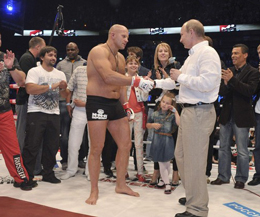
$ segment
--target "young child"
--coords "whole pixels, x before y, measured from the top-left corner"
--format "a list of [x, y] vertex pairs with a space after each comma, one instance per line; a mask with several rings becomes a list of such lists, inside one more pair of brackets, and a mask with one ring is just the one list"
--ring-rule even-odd
[[[130, 128], [130, 135], [132, 138], [132, 130], [134, 127], [134, 141], [136, 152], [137, 175], [136, 176], [139, 182], [144, 182], [146, 181], [143, 175], [144, 171], [143, 160], [143, 137], [146, 124], [146, 117], [147, 117], [145, 112], [144, 101], [147, 101], [148, 97], [148, 93], [145, 93], [144, 91], [137, 87], [137, 88], [129, 86], [127, 88], [127, 97], [129, 106], [134, 112], [134, 119], [129, 122]], [[126, 67], [127, 71], [126, 75], [129, 76], [138, 76], [138, 71], [139, 63], [138, 59], [134, 56], [128, 56], [126, 60]]]
[[159, 162], [160, 172], [162, 180], [161, 183], [163, 186], [165, 183], [165, 189], [164, 194], [171, 194], [171, 185], [169, 179], [169, 175], [171, 171], [170, 162], [171, 159], [174, 158], [174, 142], [172, 134], [177, 128], [180, 122], [180, 117], [177, 111], [174, 106], [175, 105], [174, 94], [167, 92], [162, 98], [158, 110], [154, 112], [148, 120], [146, 127], [149, 129], [153, 128], [155, 129], [153, 138], [151, 146], [151, 150], [150, 153], [154, 162]]

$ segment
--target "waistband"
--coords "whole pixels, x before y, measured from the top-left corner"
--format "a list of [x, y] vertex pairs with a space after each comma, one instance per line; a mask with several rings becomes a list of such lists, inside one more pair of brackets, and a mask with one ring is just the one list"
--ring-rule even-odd
[[168, 136], [172, 136], [172, 134], [168, 133], [159, 132], [155, 132], [156, 134]]
[[195, 104], [183, 103], [178, 103], [182, 108], [189, 107], [191, 107], [203, 105], [208, 105], [213, 104], [213, 102], [211, 103], [207, 103], [199, 102]]
[[120, 99], [107, 98], [99, 96], [87, 95], [87, 103], [92, 102], [90, 101], [105, 103], [118, 102], [119, 100]]

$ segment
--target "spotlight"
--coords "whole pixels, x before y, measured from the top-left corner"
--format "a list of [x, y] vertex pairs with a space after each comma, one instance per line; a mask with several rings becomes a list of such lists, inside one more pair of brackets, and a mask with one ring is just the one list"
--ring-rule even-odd
[[9, 4], [8, 6], [7, 4], [7, 10], [9, 11], [13, 11], [13, 6]]
[[14, 8], [13, 6], [14, 4], [13, 0], [8, 0], [6, 6], [8, 12], [13, 12]]

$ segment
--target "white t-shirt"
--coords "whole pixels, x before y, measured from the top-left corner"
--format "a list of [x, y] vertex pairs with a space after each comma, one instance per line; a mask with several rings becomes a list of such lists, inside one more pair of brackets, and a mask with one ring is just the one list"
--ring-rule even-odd
[[[28, 102], [28, 113], [33, 112], [40, 112], [50, 114], [60, 114], [59, 105], [59, 88], [57, 88], [53, 90], [49, 90], [46, 92], [41, 94], [35, 95], [30, 94]], [[40, 85], [48, 85], [59, 82], [62, 80], [66, 81], [66, 77], [64, 73], [62, 71], [58, 70], [55, 68], [50, 72], [46, 71], [42, 66], [38, 66], [40, 67], [35, 67], [29, 70], [26, 79], [26, 84], [31, 83], [37, 84]]]
[[259, 99], [256, 104], [255, 109], [255, 113], [260, 114], [260, 99]]

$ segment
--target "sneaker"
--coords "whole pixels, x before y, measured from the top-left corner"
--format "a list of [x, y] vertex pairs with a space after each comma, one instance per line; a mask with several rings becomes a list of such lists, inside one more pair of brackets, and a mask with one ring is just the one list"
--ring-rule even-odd
[[80, 168], [85, 168], [86, 164], [84, 161], [79, 161], [78, 166]]
[[137, 177], [139, 182], [146, 182], [146, 180], [144, 176], [142, 175], [144, 174], [137, 174], [136, 177]]
[[62, 163], [62, 170], [66, 170], [68, 165], [67, 166], [67, 162], [63, 162], [65, 163]]
[[37, 187], [38, 185], [36, 181], [30, 180], [28, 182], [16, 183], [16, 182], [12, 185], [15, 187], [19, 185], [20, 189], [23, 190], [28, 191], [33, 189], [31, 188]]
[[70, 174], [67, 172], [59, 178], [62, 180], [66, 180], [70, 178], [76, 176], [71, 174]]
[[50, 177], [43, 177], [42, 180], [43, 181], [55, 184], [61, 183], [61, 180], [59, 179], [57, 179], [54, 175]]
[[104, 168], [104, 172], [107, 176], [109, 178], [114, 177], [114, 175], [111, 169], [109, 168]]
[[260, 178], [252, 178], [254, 179], [249, 182], [248, 181], [248, 185], [253, 186], [260, 184]]
[[22, 182], [20, 185], [20, 189], [26, 191], [32, 190], [32, 186], [28, 184], [30, 183], [27, 182]]
[[33, 188], [38, 186], [38, 185], [37, 181], [29, 180], [29, 181], [25, 183], [27, 184], [22, 184], [25, 182], [19, 183], [15, 181], [14, 180], [13, 187], [18, 188], [20, 188], [24, 186], [27, 187], [24, 185], [29, 185]]

